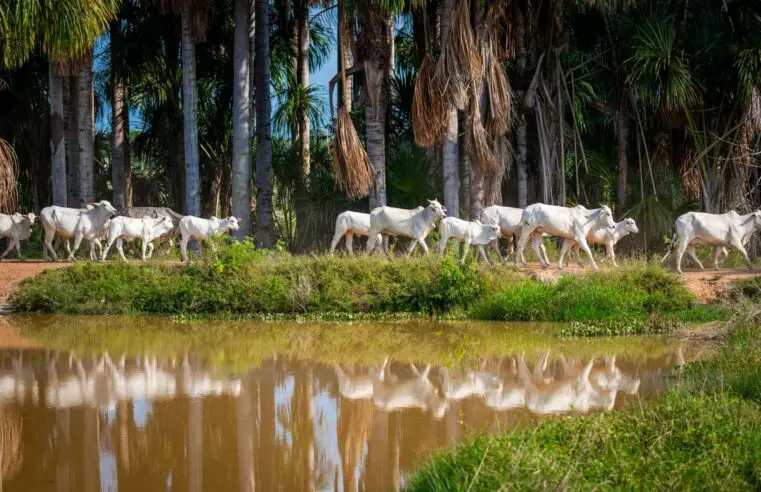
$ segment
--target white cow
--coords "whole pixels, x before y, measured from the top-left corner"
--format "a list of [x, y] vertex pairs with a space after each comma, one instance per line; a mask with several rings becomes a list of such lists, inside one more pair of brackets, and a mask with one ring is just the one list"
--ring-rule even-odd
[[[331, 244], [330, 253], [333, 254], [341, 238], [346, 237], [346, 246], [349, 254], [353, 256], [353, 239], [354, 235], [361, 236], [368, 236], [370, 228], [370, 214], [349, 211], [345, 211], [337, 216], [335, 228], [335, 233]], [[383, 241], [385, 250], [386, 244], [382, 237], [376, 237], [376, 241]]]
[[28, 240], [31, 233], [31, 229], [36, 218], [35, 213], [29, 213], [26, 215], [15, 213], [11, 215], [0, 214], [0, 238], [4, 237], [8, 238], [8, 245], [6, 251], [0, 256], [0, 260], [4, 258], [10, 253], [11, 249], [15, 246], [19, 259], [23, 259], [21, 253], [20, 244], [22, 240]]
[[[483, 209], [481, 215], [481, 222], [485, 224], [495, 224], [499, 226], [501, 231], [502, 237], [506, 238], [510, 244], [511, 254], [522, 228], [521, 221], [523, 209], [496, 205], [492, 205]], [[547, 255], [546, 249], [541, 241], [542, 234], [536, 234], [532, 236], [532, 245], [536, 250], [537, 246], [544, 256], [538, 260], [549, 263]], [[507, 255], [503, 258], [499, 250], [498, 238], [491, 243], [501, 262], [506, 261]], [[521, 257], [521, 263], [526, 264], [525, 259]]]
[[[231, 216], [225, 219], [220, 219], [216, 217], [209, 219], [205, 219], [193, 216], [185, 216], [180, 221], [179, 225], [181, 237], [181, 251], [183, 261], [188, 262], [187, 251], [187, 243], [191, 238], [196, 240], [200, 243], [206, 240], [211, 236], [215, 234], [220, 234], [230, 230], [234, 231], [239, 229], [238, 218]], [[214, 245], [210, 244], [213, 251], [215, 251]]]
[[107, 244], [101, 256], [101, 261], [105, 261], [108, 252], [112, 245], [117, 241], [117, 249], [122, 259], [127, 261], [123, 251], [123, 240], [132, 241], [136, 239], [141, 239], [142, 260], [146, 262], [146, 249], [148, 250], [147, 257], [150, 258], [154, 249], [153, 241], [158, 238], [171, 232], [174, 228], [173, 220], [169, 217], [153, 218], [142, 218], [142, 219], [120, 216], [111, 220], [110, 223]]
[[[521, 221], [522, 227], [515, 258], [515, 267], [518, 267], [518, 259], [522, 257], [525, 246], [529, 239], [534, 233], [539, 232], [574, 240], [587, 254], [594, 269], [598, 269], [586, 239], [590, 232], [598, 228], [615, 226], [612, 213], [609, 207], [603, 206], [597, 209], [589, 210], [583, 207], [562, 207], [538, 203], [529, 206], [524, 210]], [[563, 244], [557, 267], [562, 270], [563, 266], [562, 261], [567, 248], [571, 246], [571, 242], [567, 242]], [[535, 247], [535, 253], [541, 258], [540, 251]], [[543, 268], [550, 265], [543, 262]]]
[[376, 407], [389, 412], [402, 409], [415, 408], [431, 411], [435, 419], [441, 419], [445, 414], [448, 407], [448, 402], [437, 394], [434, 386], [428, 378], [431, 366], [428, 364], [421, 375], [414, 365], [410, 364], [415, 376], [411, 379], [400, 382], [396, 381], [386, 381], [385, 374], [388, 362], [387, 357], [378, 375], [373, 381], [373, 400]]
[[579, 373], [548, 384], [538, 384], [529, 372], [522, 355], [518, 359], [518, 373], [524, 387], [526, 408], [536, 414], [548, 414], [574, 411], [584, 413], [595, 407], [608, 406], [607, 403], [603, 403], [589, 381], [589, 375], [593, 366], [592, 359]]
[[[708, 245], [716, 247], [734, 247], [742, 254], [752, 271], [752, 264], [742, 242], [749, 240], [750, 236], [761, 227], [761, 209], [749, 214], [741, 215], [733, 210], [723, 214], [714, 214], [698, 212], [688, 212], [677, 219], [673, 230], [671, 243], [669, 251], [662, 261], [666, 259], [671, 250], [676, 246], [676, 270], [682, 274], [681, 263], [685, 251], [702, 266], [695, 254], [695, 245]], [[718, 254], [714, 253], [716, 263]]]
[[[69, 251], [69, 260], [73, 261], [75, 253], [83, 239], [97, 242], [97, 246], [100, 250], [100, 238], [105, 234], [110, 219], [116, 212], [113, 206], [106, 199], [96, 203], [87, 205], [85, 209], [76, 209], [54, 206], [44, 208], [41, 212], [40, 217], [45, 234], [43, 250], [43, 257], [47, 260], [47, 252], [50, 251], [55, 262], [58, 257], [52, 245], [53, 237], [58, 236], [65, 240], [74, 238], [73, 249]], [[68, 241], [65, 242], [68, 250]]]
[[[629, 234], [638, 234], [638, 228], [633, 218], [628, 218], [618, 222], [613, 228], [602, 228], [591, 231], [587, 236], [587, 242], [591, 244], [600, 244], [605, 246], [607, 254], [612, 260], [614, 266], [618, 267], [615, 256], [614, 247], [621, 239]], [[578, 263], [581, 265], [580, 252], [580, 248], [578, 244], [573, 242], [572, 248], [577, 258]], [[568, 239], [564, 241], [572, 241]]]
[[371, 368], [368, 374], [359, 376], [355, 375], [347, 375], [338, 364], [334, 364], [334, 370], [336, 374], [338, 383], [339, 391], [342, 397], [351, 400], [356, 400], [372, 398], [373, 394], [373, 382], [380, 376], [377, 368]]
[[494, 224], [483, 224], [479, 221], [473, 222], [466, 221], [455, 217], [447, 217], [442, 219], [439, 226], [440, 240], [438, 244], [439, 254], [443, 255], [447, 242], [452, 238], [464, 244], [463, 252], [461, 262], [464, 262], [471, 245], [477, 246], [480, 254], [487, 264], [490, 263], [484, 249], [484, 245], [486, 245], [500, 237], [500, 227]]
[[434, 228], [435, 219], [445, 217], [446, 209], [436, 200], [428, 200], [428, 206], [416, 208], [412, 210], [395, 208], [386, 206], [378, 207], [371, 212], [371, 227], [368, 234], [369, 238], [366, 249], [369, 254], [375, 248], [378, 234], [403, 236], [414, 240], [408, 248], [407, 255], [411, 254], [418, 242], [425, 252], [430, 253], [424, 237]]

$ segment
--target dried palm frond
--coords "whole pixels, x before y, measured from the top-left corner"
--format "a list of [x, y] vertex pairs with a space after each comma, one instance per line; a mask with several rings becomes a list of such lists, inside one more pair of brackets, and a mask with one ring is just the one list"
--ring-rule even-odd
[[693, 148], [690, 147], [684, 150], [682, 161], [680, 165], [680, 176], [685, 195], [689, 200], [696, 200], [700, 198], [701, 192], [700, 177], [698, 167], [695, 162], [696, 155]]
[[493, 30], [486, 26], [480, 41], [480, 46], [485, 66], [484, 85], [486, 90], [488, 104], [486, 108], [486, 127], [491, 135], [500, 135], [506, 133], [509, 129], [511, 112], [513, 108], [513, 92], [503, 67], [497, 54], [497, 44], [494, 38]]
[[23, 461], [22, 444], [22, 421], [18, 413], [7, 408], [0, 407], [0, 487], [2, 487], [1, 482], [8, 479], [18, 472]]
[[366, 152], [361, 143], [351, 118], [343, 106], [338, 112], [335, 135], [333, 145], [332, 167], [335, 181], [341, 189], [343, 189], [350, 198], [361, 198], [367, 196], [373, 183], [373, 177], [372, 168]]
[[465, 146], [471, 158], [471, 165], [482, 175], [487, 176], [493, 173], [495, 168], [494, 156], [491, 149], [492, 139], [484, 127], [481, 116], [480, 101], [481, 88], [479, 83], [478, 87], [474, 87], [470, 100], [467, 117], [467, 126], [465, 134]]
[[444, 104], [443, 96], [435, 82], [435, 62], [431, 56], [425, 55], [416, 77], [412, 107], [412, 123], [415, 142], [420, 148], [427, 148], [433, 145], [442, 138], [448, 120], [447, 109]]
[[483, 64], [477, 47], [474, 33], [471, 25], [469, 0], [461, 0], [454, 13], [447, 41], [443, 45], [436, 69], [436, 81], [448, 103], [460, 110], [464, 110], [468, 102], [468, 89], [472, 82], [479, 79], [483, 76]]
[[18, 184], [17, 180], [18, 166], [17, 156], [14, 150], [7, 141], [0, 139], [0, 212], [9, 214], [17, 211], [16, 208], [18, 204]]

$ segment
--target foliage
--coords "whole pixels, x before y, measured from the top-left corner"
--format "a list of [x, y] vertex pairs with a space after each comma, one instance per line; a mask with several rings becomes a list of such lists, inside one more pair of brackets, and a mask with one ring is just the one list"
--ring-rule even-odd
[[668, 334], [672, 332], [676, 329], [682, 327], [682, 323], [656, 315], [641, 319], [636, 318], [630, 319], [618, 319], [583, 321], [572, 321], [560, 330], [559, 335], [563, 337], [585, 337], [608, 336], [641, 335], [664, 334]]

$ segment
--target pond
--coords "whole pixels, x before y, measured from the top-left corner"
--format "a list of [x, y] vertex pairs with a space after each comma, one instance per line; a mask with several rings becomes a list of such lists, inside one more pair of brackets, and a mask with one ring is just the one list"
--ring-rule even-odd
[[421, 321], [318, 323], [305, 322], [205, 321], [143, 317], [104, 317], [29, 316], [0, 318], [0, 477], [4, 491], [299, 490], [398, 490], [414, 467], [436, 450], [462, 440], [474, 432], [504, 430], [575, 412], [612, 411], [664, 391], [674, 368], [703, 355], [703, 348], [653, 336], [610, 339], [562, 339], [555, 336], [557, 325]]

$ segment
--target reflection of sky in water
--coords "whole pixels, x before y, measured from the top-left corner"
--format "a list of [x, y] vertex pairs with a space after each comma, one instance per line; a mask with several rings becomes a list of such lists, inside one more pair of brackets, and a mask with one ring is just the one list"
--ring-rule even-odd
[[118, 478], [116, 458], [114, 454], [111, 451], [105, 450], [100, 453], [100, 490], [106, 492], [114, 491], [113, 492], [118, 491]]
[[148, 401], [144, 400], [133, 400], [133, 409], [134, 419], [135, 425], [139, 428], [143, 428], [147, 422], [148, 418], [152, 411], [152, 403]]
[[292, 409], [290, 405], [293, 395], [295, 387], [295, 379], [292, 375], [288, 375], [280, 385], [276, 386], [275, 391], [275, 410], [276, 414], [275, 425], [275, 439], [280, 442], [285, 442], [289, 447], [292, 446], [292, 434], [285, 426], [280, 417], [283, 412], [290, 413]]
[[[341, 472], [341, 464], [338, 458], [340, 454], [337, 437], [337, 407], [335, 399], [327, 392], [323, 391], [313, 396], [313, 403], [315, 419], [314, 426], [315, 443], [317, 470], [333, 470], [337, 467]], [[325, 478], [332, 481], [334, 477], [330, 476]]]

